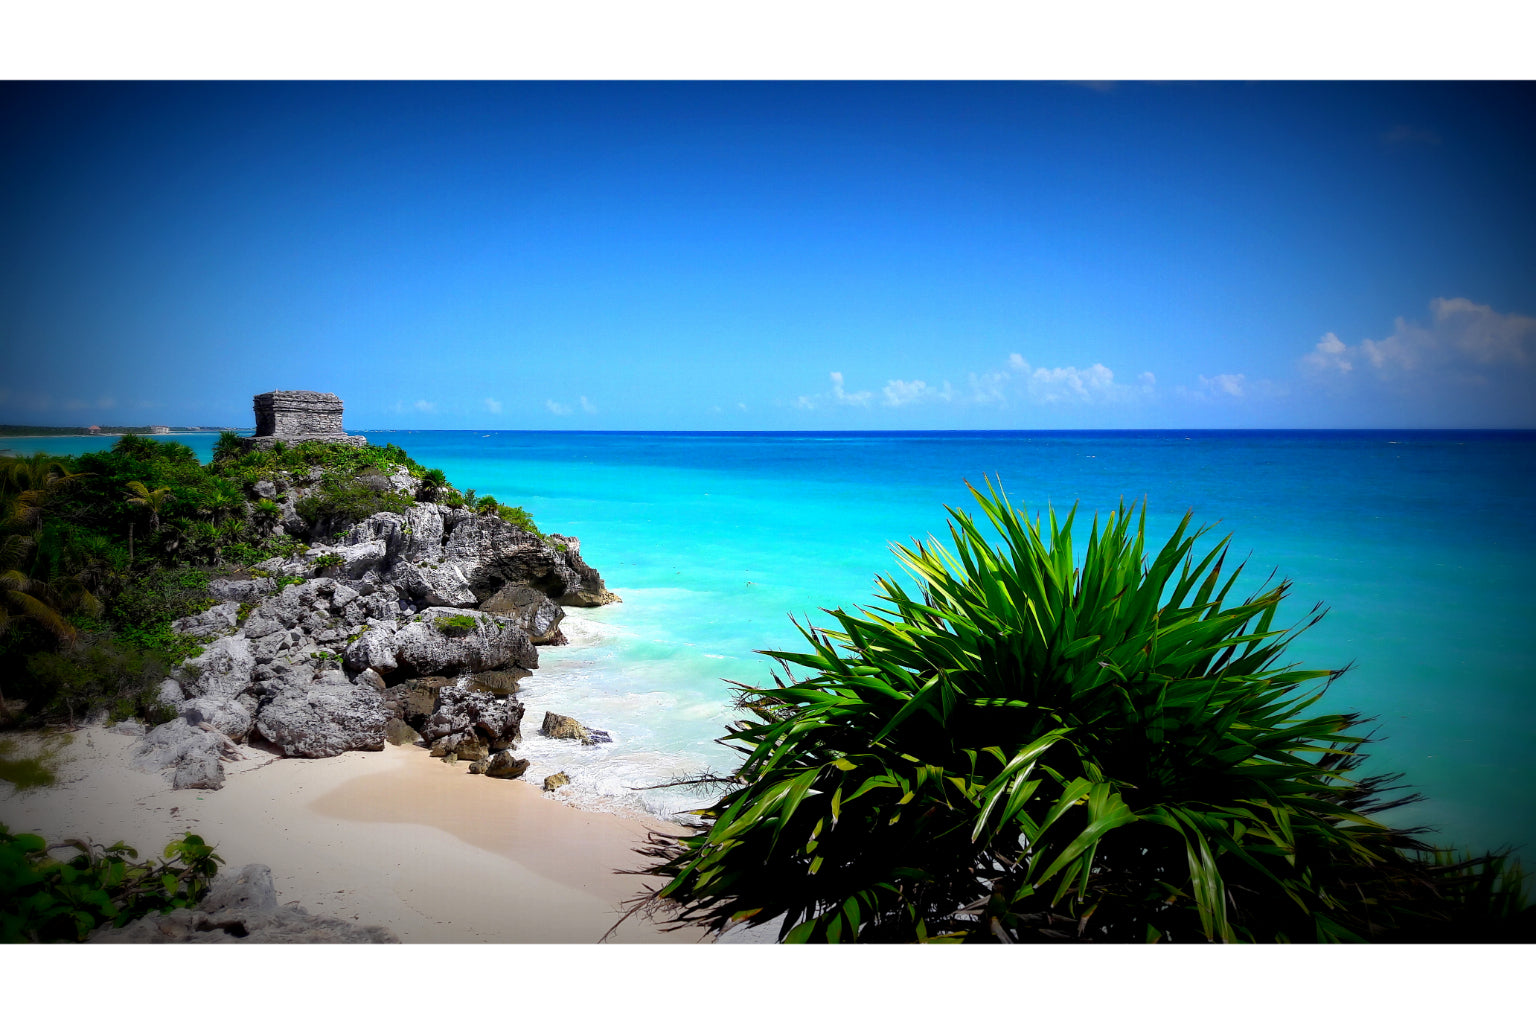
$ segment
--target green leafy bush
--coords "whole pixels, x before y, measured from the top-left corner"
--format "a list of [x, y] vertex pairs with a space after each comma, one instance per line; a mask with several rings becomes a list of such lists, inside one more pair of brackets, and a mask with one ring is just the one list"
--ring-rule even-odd
[[[0, 942], [80, 942], [104, 923], [119, 927], [143, 916], [196, 905], [206, 893], [222, 859], [200, 837], [189, 832], [166, 847], [161, 861], [136, 862], [137, 851], [120, 842], [107, 847], [74, 839], [52, 846], [35, 834], [13, 834], [0, 823]], [[79, 852], [67, 861], [56, 860], [48, 852], [54, 848], [73, 848]]]
[[360, 521], [378, 512], [404, 512], [415, 505], [415, 500], [410, 495], [379, 488], [367, 477], [346, 477], [339, 475], [326, 475], [315, 493], [295, 503], [295, 511], [313, 528], [323, 520], [329, 520], [336, 524]]
[[935, 543], [895, 549], [919, 591], [879, 578], [878, 610], [832, 612], [836, 628], [800, 627], [810, 651], [772, 653], [788, 676], [769, 688], [741, 687], [741, 706], [754, 717], [731, 727], [725, 741], [746, 755], [728, 793], [702, 812], [708, 824], [677, 843], [654, 836], [652, 873], [667, 880], [648, 904], [715, 929], [782, 915], [785, 941], [1321, 941], [1432, 936], [1442, 941], [1532, 935], [1517, 868], [1501, 857], [1461, 858], [1439, 853], [1372, 815], [1414, 799], [1384, 799], [1388, 777], [1355, 778], [1362, 757], [1359, 715], [1309, 713], [1338, 672], [1302, 669], [1283, 660], [1290, 640], [1321, 617], [1317, 609], [1291, 630], [1273, 626], [1288, 583], [1230, 602], [1238, 571], [1223, 578], [1227, 541], [1197, 557], [1188, 517], [1150, 558], [1145, 545], [1145, 509], [1135, 524], [1124, 506], [1094, 527], [1080, 561], [1074, 557], [1071, 516], [1043, 532], [997, 495], [972, 492], [1003, 544], [995, 548], [968, 515], [950, 508], [954, 555]]
[[327, 553], [321, 555], [314, 560], [313, 564], [316, 569], [322, 570], [343, 565], [345, 560], [340, 554], [334, 553]]
[[79, 642], [60, 651], [39, 651], [26, 659], [27, 677], [38, 693], [35, 698], [46, 716], [64, 715], [71, 723], [93, 711], [104, 708], [115, 721], [135, 716], [153, 724], [170, 719], [174, 711], [161, 705], [158, 686], [170, 669], [168, 651], [189, 656], [202, 648], [192, 639], [171, 633], [163, 625], [164, 636], [155, 636], [152, 643], [145, 642], [146, 632], [139, 627], [126, 636], [88, 635]]

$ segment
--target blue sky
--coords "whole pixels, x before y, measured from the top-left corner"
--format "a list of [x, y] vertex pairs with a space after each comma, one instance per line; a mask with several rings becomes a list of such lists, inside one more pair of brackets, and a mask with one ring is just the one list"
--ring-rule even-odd
[[348, 428], [655, 429], [1032, 429], [1102, 427], [1536, 427], [1535, 86], [1503, 83], [8, 83], [0, 93], [0, 423], [250, 424], [252, 393], [291, 388], [334, 391], [346, 401]]

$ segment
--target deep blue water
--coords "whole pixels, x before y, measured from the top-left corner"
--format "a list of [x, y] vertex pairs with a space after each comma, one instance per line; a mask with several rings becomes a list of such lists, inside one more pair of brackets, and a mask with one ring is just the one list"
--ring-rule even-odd
[[[963, 482], [999, 479], [1013, 501], [1031, 512], [1080, 504], [1083, 514], [1146, 498], [1151, 537], [1164, 538], [1189, 509], [1249, 561], [1243, 579], [1256, 590], [1272, 571], [1295, 582], [1287, 610], [1298, 621], [1319, 601], [1331, 610], [1291, 646], [1297, 661], [1314, 667], [1352, 666], [1325, 698], [1325, 707], [1375, 715], [1379, 738], [1368, 771], [1399, 771], [1429, 799], [1397, 817], [1441, 828], [1440, 842], [1481, 847], [1524, 845], [1527, 864], [1536, 860], [1536, 686], [1527, 651], [1536, 629], [1536, 433], [1389, 431], [758, 433], [368, 432], [373, 443], [396, 443], [458, 484], [527, 508], [544, 530], [579, 535], [583, 553], [625, 601], [567, 619], [572, 646], [542, 651], [542, 666], [523, 693], [531, 721], [554, 709], [614, 732], [615, 744], [571, 752], [570, 745], [532, 739], [530, 779], [566, 769], [576, 781], [570, 798], [596, 805], [681, 810], [698, 797], [629, 788], [733, 761], [713, 740], [731, 717], [724, 678], [766, 683], [771, 665], [752, 651], [800, 646], [789, 615], [819, 619], [818, 609], [867, 602], [874, 574], [897, 572], [888, 544], [944, 533], [946, 503], [974, 510]], [[108, 441], [6, 440], [12, 449], [82, 450]], [[207, 456], [213, 435], [177, 437]]]

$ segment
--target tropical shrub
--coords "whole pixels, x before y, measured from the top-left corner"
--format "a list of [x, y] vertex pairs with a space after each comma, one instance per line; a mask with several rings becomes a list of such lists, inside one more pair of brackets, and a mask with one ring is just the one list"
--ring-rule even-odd
[[[0, 823], [0, 942], [79, 942], [104, 923], [120, 927], [142, 916], [196, 905], [206, 893], [222, 859], [200, 837], [189, 832], [166, 847], [161, 861], [136, 862], [138, 851], [120, 842], [107, 847], [75, 839], [51, 845], [35, 834], [12, 834]], [[52, 858], [51, 849], [74, 848], [79, 853], [65, 862]]]
[[653, 834], [650, 869], [666, 883], [639, 906], [713, 929], [782, 917], [784, 941], [1296, 941], [1420, 937], [1481, 939], [1530, 930], [1517, 869], [1501, 857], [1434, 856], [1413, 834], [1372, 816], [1412, 800], [1383, 797], [1389, 777], [1355, 778], [1364, 737], [1359, 716], [1311, 711], [1339, 672], [1304, 669], [1284, 661], [1287, 643], [1322, 616], [1317, 608], [1289, 630], [1274, 626], [1288, 582], [1231, 601], [1240, 568], [1224, 576], [1227, 540], [1198, 555], [1188, 516], [1156, 552], [1146, 548], [1145, 517], [1123, 507], [1094, 525], [1080, 559], [1075, 557], [1071, 515], [1043, 531], [991, 489], [972, 493], [1001, 542], [996, 548], [969, 515], [950, 508], [953, 555], [936, 542], [894, 549], [919, 589], [880, 577], [877, 609], [832, 612], [835, 628], [799, 626], [809, 651], [771, 653], [786, 674], [771, 687], [740, 687], [740, 705], [753, 716], [731, 727], [724, 741], [745, 755], [725, 795], [700, 813], [706, 823], [679, 840]]
[[295, 503], [296, 513], [314, 528], [324, 519], [336, 524], [356, 522], [382, 511], [403, 512], [415, 505], [415, 500], [411, 496], [388, 489], [387, 479], [382, 489], [377, 485], [380, 478], [368, 475], [348, 476], [341, 474], [330, 474], [325, 477], [315, 493]]

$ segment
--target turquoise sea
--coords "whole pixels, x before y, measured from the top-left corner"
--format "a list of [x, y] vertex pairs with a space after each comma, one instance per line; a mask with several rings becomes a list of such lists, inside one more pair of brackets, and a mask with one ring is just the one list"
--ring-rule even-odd
[[[789, 615], [822, 619], [818, 609], [867, 602], [874, 576], [898, 571], [887, 545], [944, 532], [946, 503], [973, 509], [963, 482], [993, 477], [1027, 510], [1105, 510], [1146, 497], [1151, 534], [1165, 537], [1187, 510], [1232, 538], [1252, 590], [1273, 572], [1294, 581], [1289, 618], [1300, 621], [1320, 601], [1330, 613], [1291, 647], [1308, 667], [1352, 666], [1325, 698], [1325, 707], [1375, 715], [1378, 738], [1368, 771], [1401, 773], [1428, 801], [1397, 813], [1398, 820], [1436, 826], [1442, 843], [1476, 847], [1522, 846], [1525, 863], [1536, 863], [1536, 677], [1529, 654], [1536, 628], [1536, 433], [1369, 431], [791, 433], [365, 432], [377, 444], [393, 442], [462, 486], [526, 508], [544, 530], [578, 535], [584, 556], [624, 598], [623, 604], [573, 612], [566, 624], [570, 646], [541, 649], [541, 666], [522, 693], [531, 725], [552, 709], [611, 732], [615, 743], [581, 750], [529, 734], [530, 779], [565, 769], [576, 781], [565, 798], [591, 806], [667, 813], [698, 805], [698, 794], [638, 788], [708, 769], [729, 770], [735, 755], [714, 742], [732, 716], [726, 679], [766, 684], [772, 664], [752, 652], [800, 645]], [[11, 450], [73, 452], [109, 445], [112, 439], [0, 439]], [[206, 459], [213, 435], [180, 435]]]

